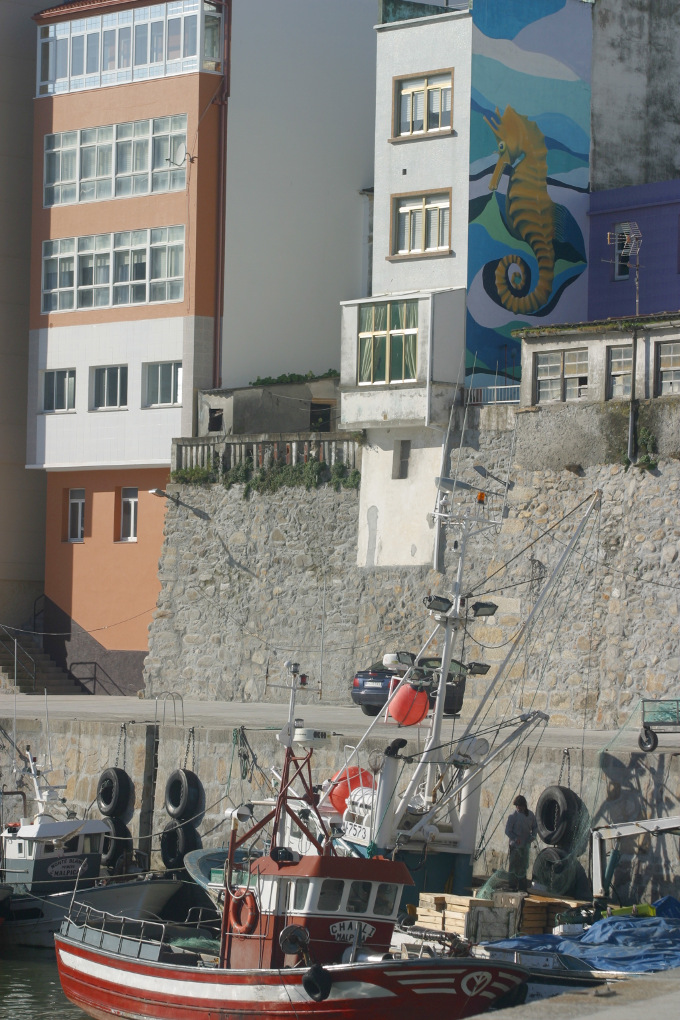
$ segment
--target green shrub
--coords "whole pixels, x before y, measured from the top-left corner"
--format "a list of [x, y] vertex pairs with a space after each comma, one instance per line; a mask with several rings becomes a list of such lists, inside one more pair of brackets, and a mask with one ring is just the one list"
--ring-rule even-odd
[[171, 481], [177, 483], [199, 485], [208, 485], [217, 482], [217, 472], [212, 469], [200, 466], [195, 466], [191, 468], [185, 468], [179, 469], [171, 473]]

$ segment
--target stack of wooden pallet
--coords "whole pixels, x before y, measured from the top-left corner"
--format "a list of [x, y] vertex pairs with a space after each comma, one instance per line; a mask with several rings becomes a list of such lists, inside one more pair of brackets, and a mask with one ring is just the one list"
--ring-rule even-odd
[[583, 906], [583, 901], [568, 899], [560, 899], [534, 895], [529, 895], [523, 898], [519, 919], [518, 930], [521, 934], [534, 934], [551, 933], [556, 923], [556, 915]]
[[416, 921], [419, 926], [458, 935], [476, 942], [485, 939], [508, 937], [514, 933], [516, 911], [496, 904], [491, 900], [448, 894], [421, 893], [416, 911]]

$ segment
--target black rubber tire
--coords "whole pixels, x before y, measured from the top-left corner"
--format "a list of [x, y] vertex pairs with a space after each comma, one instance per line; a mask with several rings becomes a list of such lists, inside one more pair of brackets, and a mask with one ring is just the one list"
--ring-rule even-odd
[[128, 806], [132, 789], [132, 782], [129, 776], [123, 769], [112, 767], [104, 770], [99, 778], [97, 786], [97, 803], [100, 813], [106, 817], [114, 817], [124, 814]]
[[654, 752], [658, 745], [658, 735], [651, 729], [643, 726], [638, 737], [638, 742], [640, 749], [644, 752]]
[[378, 715], [382, 710], [380, 706], [370, 705], [361, 705], [361, 709], [363, 713], [368, 716], [374, 717]]
[[565, 846], [569, 844], [577, 824], [579, 812], [580, 802], [576, 795], [566, 787], [560, 786], [550, 786], [543, 791], [539, 797], [536, 808], [537, 831], [542, 841], [550, 846]]
[[186, 823], [182, 824], [174, 820], [166, 825], [161, 835], [160, 844], [160, 850], [163, 863], [167, 870], [180, 870], [183, 866], [184, 856], [189, 852], [199, 848], [200, 842], [197, 830], [192, 826]]
[[533, 880], [543, 885], [551, 893], [557, 896], [564, 896], [570, 894], [576, 878], [576, 863], [574, 857], [558, 847], [550, 846], [541, 850], [534, 861], [533, 870]]
[[103, 866], [112, 869], [125, 851], [132, 851], [133, 847], [132, 837], [129, 829], [119, 817], [113, 816], [107, 818], [111, 831], [111, 836], [105, 835], [103, 839], [101, 861]]
[[196, 814], [200, 798], [201, 786], [198, 776], [192, 771], [183, 768], [173, 771], [166, 782], [165, 793], [165, 808], [170, 817], [179, 820], [185, 820], [193, 818]]
[[326, 1000], [330, 994], [333, 982], [332, 977], [329, 972], [318, 963], [314, 963], [309, 969], [303, 977], [302, 982], [303, 988], [307, 995], [315, 1002], [321, 1002]]

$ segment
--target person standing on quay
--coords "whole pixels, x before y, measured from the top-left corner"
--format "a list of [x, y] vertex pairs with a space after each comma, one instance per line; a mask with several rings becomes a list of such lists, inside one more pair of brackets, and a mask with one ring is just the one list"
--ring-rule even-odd
[[513, 802], [515, 810], [507, 819], [505, 832], [509, 839], [509, 862], [508, 869], [511, 879], [519, 888], [526, 889], [526, 879], [529, 862], [529, 848], [537, 834], [537, 825], [534, 813], [528, 809], [527, 802], [523, 795], [518, 795]]

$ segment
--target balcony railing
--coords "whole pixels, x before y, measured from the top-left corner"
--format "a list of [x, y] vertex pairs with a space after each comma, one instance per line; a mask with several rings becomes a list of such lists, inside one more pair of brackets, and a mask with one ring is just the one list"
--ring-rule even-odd
[[510, 385], [500, 385], [466, 388], [466, 398], [471, 404], [478, 405], [501, 404], [518, 404], [520, 397], [520, 384], [514, 384]]
[[317, 460], [331, 467], [337, 463], [343, 463], [349, 471], [360, 466], [360, 444], [345, 433], [311, 433], [303, 437], [297, 434], [245, 435], [236, 437], [208, 436], [174, 439], [172, 449], [171, 470], [175, 471], [199, 467], [215, 472], [215, 476], [220, 476], [240, 464], [250, 460], [255, 469], [265, 468], [275, 462], [293, 465], [306, 463], [311, 460]]

